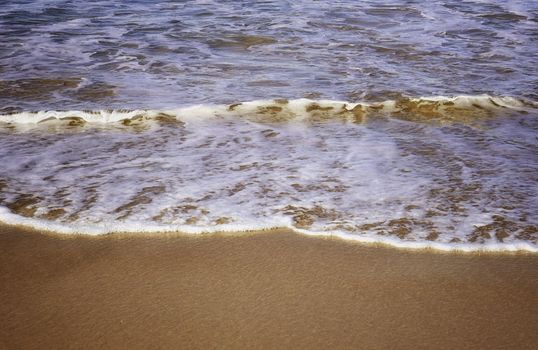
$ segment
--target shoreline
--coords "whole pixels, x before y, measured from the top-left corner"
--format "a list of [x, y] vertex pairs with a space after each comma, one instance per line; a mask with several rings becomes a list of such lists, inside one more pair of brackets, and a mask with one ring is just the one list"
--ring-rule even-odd
[[[83, 237], [134, 236], [138, 235], [155, 237], [160, 236], [190, 236], [195, 237], [203, 235], [215, 235], [238, 236], [279, 231], [287, 231], [299, 235], [321, 239], [334, 239], [352, 244], [360, 244], [360, 245], [412, 251], [430, 251], [435, 253], [474, 254], [538, 254], [538, 247], [528, 242], [515, 242], [508, 245], [504, 243], [485, 243], [480, 244], [466, 243], [450, 243], [431, 241], [408, 241], [392, 236], [379, 236], [373, 237], [336, 231], [318, 232], [292, 227], [273, 227], [249, 229], [238, 229], [233, 225], [221, 225], [222, 229], [213, 231], [179, 226], [167, 228], [153, 228], [143, 231], [129, 230], [130, 225], [123, 230], [116, 229], [100, 231], [96, 229], [90, 232], [77, 232], [76, 230], [60, 224], [54, 223], [43, 224], [41, 220], [23, 217], [21, 222], [12, 220], [15, 215], [11, 214], [7, 215], [0, 207], [0, 215], [3, 215], [0, 224], [0, 229], [21, 230], [60, 238], [69, 237]], [[22, 218], [17, 216], [18, 221]]]
[[190, 235], [185, 234], [78, 236], [51, 235], [0, 225], [0, 311], [4, 316], [1, 322], [0, 347], [11, 348], [145, 348], [149, 347], [172, 348], [347, 348], [351, 347], [372, 348], [533, 348], [538, 341], [535, 326], [538, 321], [538, 304], [534, 295], [538, 289], [538, 256], [526, 253], [492, 254], [458, 254], [425, 250], [404, 250], [372, 245], [352, 244], [339, 239], [310, 237], [285, 230], [230, 234]]

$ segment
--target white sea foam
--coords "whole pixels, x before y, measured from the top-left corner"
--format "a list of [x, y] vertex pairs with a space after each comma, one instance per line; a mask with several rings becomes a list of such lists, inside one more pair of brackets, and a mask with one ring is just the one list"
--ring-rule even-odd
[[[179, 231], [190, 233], [254, 230], [287, 227], [298, 232], [401, 247], [470, 250], [523, 250], [535, 252], [537, 248], [538, 205], [536, 143], [533, 130], [537, 129], [532, 103], [514, 99], [485, 96], [423, 98], [375, 103], [299, 100], [256, 101], [230, 105], [212, 106], [201, 105], [164, 111], [41, 112], [5, 115], [0, 130], [0, 220], [9, 224], [22, 225], [63, 233], [103, 234], [113, 232], [162, 232]], [[74, 117], [85, 119], [87, 126], [62, 124]], [[438, 118], [444, 123], [429, 123]]]
[[0, 207], [0, 221], [6, 224], [16, 226], [22, 226], [42, 231], [58, 234], [67, 234], [100, 235], [118, 233], [140, 233], [144, 234], [167, 233], [201, 234], [216, 233], [232, 233], [237, 234], [242, 232], [259, 231], [286, 228], [300, 234], [319, 237], [336, 238], [348, 241], [369, 244], [380, 244], [403, 249], [431, 249], [443, 251], [476, 252], [515, 252], [520, 251], [538, 253], [538, 245], [527, 242], [517, 242], [509, 243], [489, 242], [481, 245], [466, 243], [448, 243], [425, 241], [404, 241], [398, 238], [375, 235], [357, 235], [342, 231], [315, 231], [300, 229], [286, 222], [280, 223], [258, 223], [250, 225], [241, 224], [223, 225], [216, 227], [203, 227], [187, 225], [149, 225], [145, 223], [111, 223], [96, 225], [79, 226], [23, 217], [14, 214], [4, 207]]
[[[536, 82], [536, 4], [528, 1], [410, 2], [341, 1], [337, 2], [179, 2], [160, 4], [144, 0], [119, 6], [114, 2], [35, 0], [21, 8], [20, 1], [6, 0], [0, 8], [0, 22], [10, 48], [0, 59], [0, 219], [61, 232], [102, 233], [117, 231], [171, 231], [202, 232], [288, 227], [300, 232], [404, 246], [478, 250], [534, 250], [538, 243], [538, 166]], [[486, 90], [490, 95], [444, 96], [457, 92], [475, 93]], [[311, 97], [307, 99], [272, 100], [279, 97]]]
[[114, 123], [139, 117], [152, 119], [161, 114], [165, 114], [185, 121], [196, 119], [219, 117], [234, 117], [257, 114], [265, 108], [279, 108], [283, 110], [279, 113], [291, 120], [300, 121], [308, 117], [313, 113], [319, 113], [318, 109], [312, 109], [309, 113], [309, 106], [318, 105], [325, 113], [337, 112], [342, 110], [351, 111], [356, 107], [362, 107], [366, 114], [370, 108], [370, 112], [391, 114], [402, 110], [402, 103], [411, 102], [418, 106], [439, 103], [446, 103], [436, 108], [442, 113], [448, 113], [446, 106], [457, 108], [459, 113], [463, 109], [474, 111], [481, 109], [492, 111], [501, 111], [505, 113], [509, 110], [520, 111], [532, 110], [538, 107], [537, 102], [506, 96], [501, 97], [486, 95], [461, 95], [456, 97], [438, 96], [432, 96], [375, 102], [353, 102], [326, 100], [297, 99], [293, 100], [257, 100], [228, 105], [197, 105], [165, 110], [128, 110], [60, 111], [52, 111], [22, 112], [0, 115], [0, 123], [19, 124], [35, 124], [55, 120], [62, 121], [77, 118], [89, 123], [100, 124]]

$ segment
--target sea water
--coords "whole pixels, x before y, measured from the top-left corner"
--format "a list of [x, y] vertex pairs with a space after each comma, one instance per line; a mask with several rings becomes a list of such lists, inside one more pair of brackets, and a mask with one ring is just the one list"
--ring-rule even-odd
[[287, 226], [299, 233], [332, 236], [361, 241], [387, 243], [402, 247], [430, 247], [447, 250], [538, 250], [538, 48], [538, 4], [524, 1], [436, 1], [432, 2], [394, 1], [283, 2], [135, 1], [124, 3], [106, 1], [6, 1], [0, 9], [0, 221], [66, 233], [154, 232], [177, 231], [189, 233], [256, 230]]

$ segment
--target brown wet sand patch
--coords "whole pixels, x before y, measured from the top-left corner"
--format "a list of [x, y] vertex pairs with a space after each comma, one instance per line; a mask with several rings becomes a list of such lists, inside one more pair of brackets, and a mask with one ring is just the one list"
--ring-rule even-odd
[[388, 236], [395, 236], [404, 241], [408, 235], [417, 230], [422, 232], [426, 232], [425, 240], [434, 241], [439, 237], [439, 233], [435, 227], [434, 223], [425, 219], [401, 217], [399, 218], [386, 221], [381, 221], [370, 223], [353, 226], [347, 231], [354, 232], [374, 231], [377, 235]]
[[66, 211], [62, 208], [53, 208], [55, 209], [48, 210], [46, 214], [40, 215], [40, 218], [47, 220], [55, 220], [65, 215], [66, 213]]
[[79, 78], [27, 78], [29, 79], [7, 80], [0, 80], [0, 98], [39, 98], [50, 97], [55, 92], [74, 89], [83, 81]]
[[287, 108], [282, 103], [277, 105], [269, 105], [257, 106], [255, 113], [246, 113], [245, 116], [248, 120], [258, 123], [284, 123], [292, 120], [296, 117], [295, 113]]
[[218, 226], [219, 225], [227, 224], [232, 222], [232, 219], [228, 217], [220, 217], [215, 220], [215, 222]]
[[347, 104], [342, 104], [337, 107], [335, 106], [324, 106], [315, 102], [313, 102], [305, 107], [305, 112], [309, 114], [308, 121], [315, 123], [325, 122], [333, 120], [343, 122], [350, 122], [359, 124], [365, 122], [366, 112], [365, 107], [359, 104], [349, 110]]
[[86, 123], [86, 122], [83, 118], [72, 116], [74, 117], [66, 117], [61, 119], [62, 122], [67, 122], [67, 125], [73, 127], [81, 127], [85, 125]]
[[300, 192], [318, 191], [335, 192], [345, 192], [349, 187], [341, 182], [340, 180], [336, 179], [325, 179], [325, 181], [317, 183], [311, 184], [304, 184], [294, 183], [290, 185], [295, 191]]
[[14, 213], [26, 217], [33, 217], [38, 208], [37, 204], [38, 205], [43, 199], [40, 197], [29, 194], [20, 194], [15, 200], [4, 205]]
[[80, 88], [70, 94], [79, 100], [86, 101], [98, 101], [109, 100], [116, 95], [115, 88], [116, 90], [116, 86], [105, 83], [100, 82], [94, 83]]
[[494, 215], [492, 218], [492, 222], [485, 225], [476, 226], [472, 233], [468, 235], [468, 241], [472, 243], [478, 242], [479, 243], [483, 243], [493, 237], [495, 237], [497, 241], [502, 242], [508, 237], [513, 236], [518, 239], [535, 243], [538, 241], [538, 228], [536, 225], [528, 224], [525, 221], [521, 222], [512, 221], [500, 215]]
[[166, 126], [170, 126], [176, 128], [181, 128], [185, 126], [185, 122], [178, 119], [173, 115], [160, 112], [156, 116], [152, 116], [145, 114], [139, 114], [132, 117], [123, 119], [120, 121], [123, 126], [134, 127], [139, 130], [145, 130], [149, 127], [148, 122], [155, 121], [159, 125], [163, 127]]
[[152, 196], [159, 195], [165, 191], [165, 186], [160, 185], [158, 186], [152, 186], [143, 188], [140, 192], [133, 196], [130, 201], [116, 208], [113, 212], [122, 214], [116, 219], [120, 220], [128, 217], [137, 206], [151, 203], [153, 201]]
[[285, 214], [291, 216], [295, 227], [300, 228], [309, 228], [315, 221], [320, 219], [333, 221], [341, 218], [341, 213], [333, 209], [328, 209], [318, 205], [313, 206], [309, 208], [305, 207], [290, 205], [288, 205], [283, 208], [280, 211]]
[[239, 182], [232, 187], [228, 189], [228, 195], [231, 196], [235, 195], [236, 193], [240, 192], [246, 188], [247, 186], [248, 185], [242, 182]]
[[536, 326], [538, 319], [538, 256], [529, 254], [451, 254], [410, 251], [352, 244], [338, 240], [307, 237], [282, 230], [255, 234], [186, 236], [182, 235], [112, 235], [96, 238], [71, 236], [66, 238], [39, 234], [5, 226], [0, 228], [0, 339], [0, 348], [101, 348], [132, 349], [153, 348], [178, 349], [301, 348], [305, 349], [350, 348], [446, 349], [461, 348], [514, 349], [533, 349], [538, 341]]
[[[306, 105], [303, 112], [285, 108], [287, 103], [280, 103], [280, 99], [274, 100], [274, 105], [270, 104], [259, 106], [255, 112], [245, 114], [248, 119], [257, 122], [283, 122], [292, 120], [299, 115], [306, 113], [306, 122], [317, 123], [332, 121], [359, 123], [364, 123], [367, 118], [386, 116], [408, 121], [438, 125], [460, 123], [475, 127], [480, 127], [482, 122], [487, 118], [492, 118], [500, 109], [506, 114], [507, 110], [493, 100], [483, 101], [484, 105], [474, 103], [468, 104], [446, 100], [439, 100], [413, 99], [400, 97], [396, 100], [367, 104], [360, 104], [351, 105], [346, 103], [329, 105], [321, 101], [314, 101]], [[235, 111], [242, 103], [235, 103], [228, 106], [228, 111]]]
[[[317, 103], [311, 103], [305, 107], [305, 113], [309, 114], [308, 119], [309, 122], [324, 122], [334, 120], [343, 119], [342, 116], [343, 113], [335, 113], [334, 110], [335, 108], [332, 106], [322, 106]], [[345, 108], [342, 108], [342, 112], [344, 112]]]
[[[489, 99], [490, 107], [486, 108], [478, 104], [474, 103], [468, 106], [459, 106], [452, 101], [446, 100], [441, 100], [437, 101], [431, 100], [415, 100], [407, 98], [400, 98], [395, 101], [394, 110], [391, 115], [397, 118], [415, 122], [439, 124], [443, 124], [460, 123], [472, 126], [478, 126], [481, 120], [493, 117], [496, 109], [503, 108], [492, 99]], [[504, 108], [503, 112], [507, 113]]]
[[274, 106], [268, 105], [270, 106], [262, 106], [258, 107], [258, 113], [261, 114], [265, 114], [269, 115], [274, 116], [283, 110], [283, 108], [279, 106]]
[[171, 125], [175, 127], [183, 127], [185, 126], [185, 122], [178, 120], [175, 116], [164, 113], [160, 113], [154, 118], [161, 126], [167, 125]]
[[334, 109], [334, 107], [332, 106], [325, 106], [323, 107], [321, 106], [317, 103], [312, 103], [308, 105], [305, 107], [306, 112], [319, 111], [330, 111]]
[[[257, 123], [281, 123], [293, 121], [299, 116], [302, 121], [315, 124], [333, 121], [340, 122], [363, 123], [368, 113], [375, 112], [378, 110], [375, 106], [369, 106], [357, 105], [352, 108], [345, 103], [334, 105], [328, 105], [323, 103], [313, 102], [306, 105], [302, 111], [289, 107], [289, 101], [285, 99], [275, 99], [273, 104], [266, 104], [258, 106], [252, 111], [241, 111], [242, 103], [236, 103], [228, 105], [228, 111], [235, 111], [240, 116]], [[383, 109], [382, 105], [379, 109]]]
[[[165, 120], [162, 123], [163, 119], [157, 120], [153, 119], [146, 115], [137, 115], [132, 118], [121, 119], [121, 124], [125, 129], [134, 133], [142, 133], [147, 131], [152, 128], [152, 121], [154, 120], [162, 127], [173, 125]], [[181, 123], [176, 125], [181, 127]]]
[[153, 217], [152, 216], [152, 220], [162, 223], [171, 223], [179, 217], [186, 217], [185, 222], [188, 225], [197, 223], [201, 217], [207, 216], [211, 212], [205, 208], [192, 204], [182, 204], [174, 207], [166, 208], [160, 211], [161, 212]]
[[237, 112], [239, 117], [260, 124], [279, 124], [289, 122], [295, 119], [297, 116], [296, 112], [291, 109], [284, 103], [276, 103], [274, 104], [260, 105], [251, 110], [241, 110], [239, 107], [243, 104], [239, 103], [228, 105], [228, 110]]

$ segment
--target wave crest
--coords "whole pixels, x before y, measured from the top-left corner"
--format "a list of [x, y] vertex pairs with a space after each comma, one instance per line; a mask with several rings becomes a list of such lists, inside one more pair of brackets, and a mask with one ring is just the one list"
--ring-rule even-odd
[[437, 96], [431, 97], [403, 98], [378, 102], [351, 102], [327, 100], [293, 99], [260, 100], [223, 105], [197, 105], [168, 110], [120, 109], [111, 110], [67, 111], [54, 111], [20, 112], [0, 115], [0, 123], [13, 125], [26, 124], [59, 123], [71, 126], [81, 126], [87, 124], [99, 124], [120, 123], [127, 126], [135, 125], [145, 122], [161, 122], [186, 121], [194, 119], [223, 118], [241, 117], [258, 123], [305, 122], [314, 123], [335, 120], [354, 123], [363, 123], [369, 118], [387, 116], [417, 122], [471, 122], [478, 118], [490, 117], [499, 113], [536, 111], [538, 107], [537, 102], [510, 97], [495, 97], [487, 95], [477, 95], [471, 96], [464, 95], [453, 97]]

